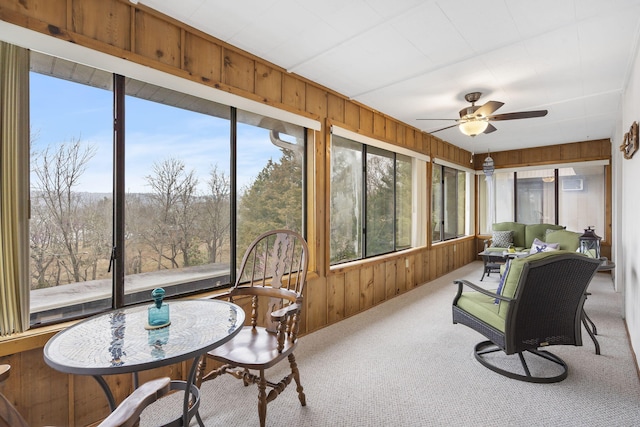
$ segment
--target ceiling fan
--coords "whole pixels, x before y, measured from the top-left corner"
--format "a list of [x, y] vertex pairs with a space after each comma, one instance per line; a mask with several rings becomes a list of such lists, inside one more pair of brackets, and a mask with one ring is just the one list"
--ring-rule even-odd
[[463, 134], [473, 137], [481, 133], [490, 133], [498, 130], [489, 122], [495, 121], [542, 117], [547, 115], [548, 111], [546, 110], [527, 111], [501, 114], [493, 115], [494, 112], [505, 104], [497, 101], [489, 101], [481, 106], [476, 106], [474, 102], [478, 101], [482, 94], [481, 92], [472, 92], [465, 95], [465, 99], [472, 105], [459, 111], [460, 119], [416, 119], [419, 120], [453, 120], [457, 122], [456, 124], [432, 131], [431, 133], [437, 132], [457, 126]]

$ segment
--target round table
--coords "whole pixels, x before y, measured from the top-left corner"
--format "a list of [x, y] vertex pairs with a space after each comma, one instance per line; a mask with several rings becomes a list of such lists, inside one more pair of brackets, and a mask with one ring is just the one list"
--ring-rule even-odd
[[[127, 307], [100, 314], [80, 322], [60, 332], [51, 338], [44, 347], [44, 361], [55, 370], [67, 373], [94, 376], [106, 394], [112, 411], [116, 406], [111, 390], [101, 375], [132, 373], [194, 359], [188, 381], [172, 381], [172, 388], [185, 390], [183, 417], [167, 425], [187, 425], [194, 413], [202, 425], [197, 409], [199, 402], [199, 391], [194, 383], [199, 358], [208, 351], [230, 340], [242, 329], [245, 317], [244, 311], [237, 305], [224, 301], [208, 299], [197, 300], [167, 301], [170, 309], [170, 324], [162, 328], [149, 329], [147, 323], [147, 310], [150, 305]], [[190, 394], [194, 401], [189, 406]]]

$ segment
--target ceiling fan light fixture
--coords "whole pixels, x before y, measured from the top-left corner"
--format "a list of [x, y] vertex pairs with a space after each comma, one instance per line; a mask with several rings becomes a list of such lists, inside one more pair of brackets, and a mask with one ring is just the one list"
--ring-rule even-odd
[[488, 120], [484, 119], [479, 120], [472, 120], [461, 122], [459, 126], [460, 131], [465, 135], [473, 137], [479, 134], [484, 132], [487, 128], [489, 124]]

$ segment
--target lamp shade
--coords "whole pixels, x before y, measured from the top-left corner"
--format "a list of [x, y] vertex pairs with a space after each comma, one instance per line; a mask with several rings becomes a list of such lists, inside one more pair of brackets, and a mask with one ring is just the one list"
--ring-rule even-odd
[[590, 225], [588, 228], [584, 230], [584, 234], [579, 237], [579, 251], [584, 254], [592, 258], [600, 258], [600, 249], [601, 237], [597, 236], [594, 229], [593, 230]]
[[459, 124], [459, 128], [462, 133], [469, 136], [473, 137], [483, 132], [487, 129], [488, 125], [489, 124], [487, 120], [468, 120], [470, 121], [465, 121]]

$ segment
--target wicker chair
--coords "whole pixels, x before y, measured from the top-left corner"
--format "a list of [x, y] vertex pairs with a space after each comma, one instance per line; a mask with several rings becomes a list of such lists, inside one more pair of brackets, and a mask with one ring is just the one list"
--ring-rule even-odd
[[[98, 427], [134, 427], [139, 425], [139, 421], [140, 415], [146, 407], [169, 392], [170, 384], [170, 378], [164, 377], [146, 382], [138, 388], [121, 403]], [[28, 427], [27, 423], [20, 413], [4, 395], [0, 392], [0, 427]], [[0, 365], [0, 383], [4, 382], [9, 377], [11, 365]]]
[[[233, 339], [209, 352], [200, 364], [197, 385], [226, 373], [242, 380], [245, 386], [251, 383], [258, 385], [258, 412], [261, 427], [265, 425], [267, 404], [283, 392], [291, 380], [295, 380], [299, 400], [302, 406], [306, 406], [306, 399], [300, 380], [299, 372], [293, 352], [297, 346], [297, 337], [301, 311], [303, 307], [303, 292], [308, 264], [308, 248], [304, 239], [297, 233], [287, 230], [274, 230], [258, 236], [251, 244], [245, 253], [241, 263], [235, 286], [227, 293], [217, 297], [227, 299], [240, 305], [251, 312], [250, 323]], [[291, 371], [278, 382], [267, 381], [265, 370], [288, 358]], [[221, 366], [205, 375], [207, 358], [211, 358]]]
[[[567, 377], [568, 368], [565, 362], [554, 354], [538, 348], [554, 345], [582, 345], [581, 326], [586, 290], [601, 261], [568, 251], [554, 251], [541, 253], [513, 260], [507, 272], [501, 294], [486, 290], [465, 280], [457, 280], [458, 290], [453, 302], [453, 323], [464, 324], [485, 336], [488, 340], [477, 344], [474, 351], [476, 359], [486, 367], [509, 378], [536, 383], [548, 383], [561, 381]], [[524, 373], [519, 372], [518, 364], [510, 360], [516, 353]], [[530, 357], [528, 366], [524, 353], [539, 357]], [[530, 366], [535, 363], [536, 373], [532, 375]], [[473, 291], [463, 292], [463, 287], [470, 287]]]

